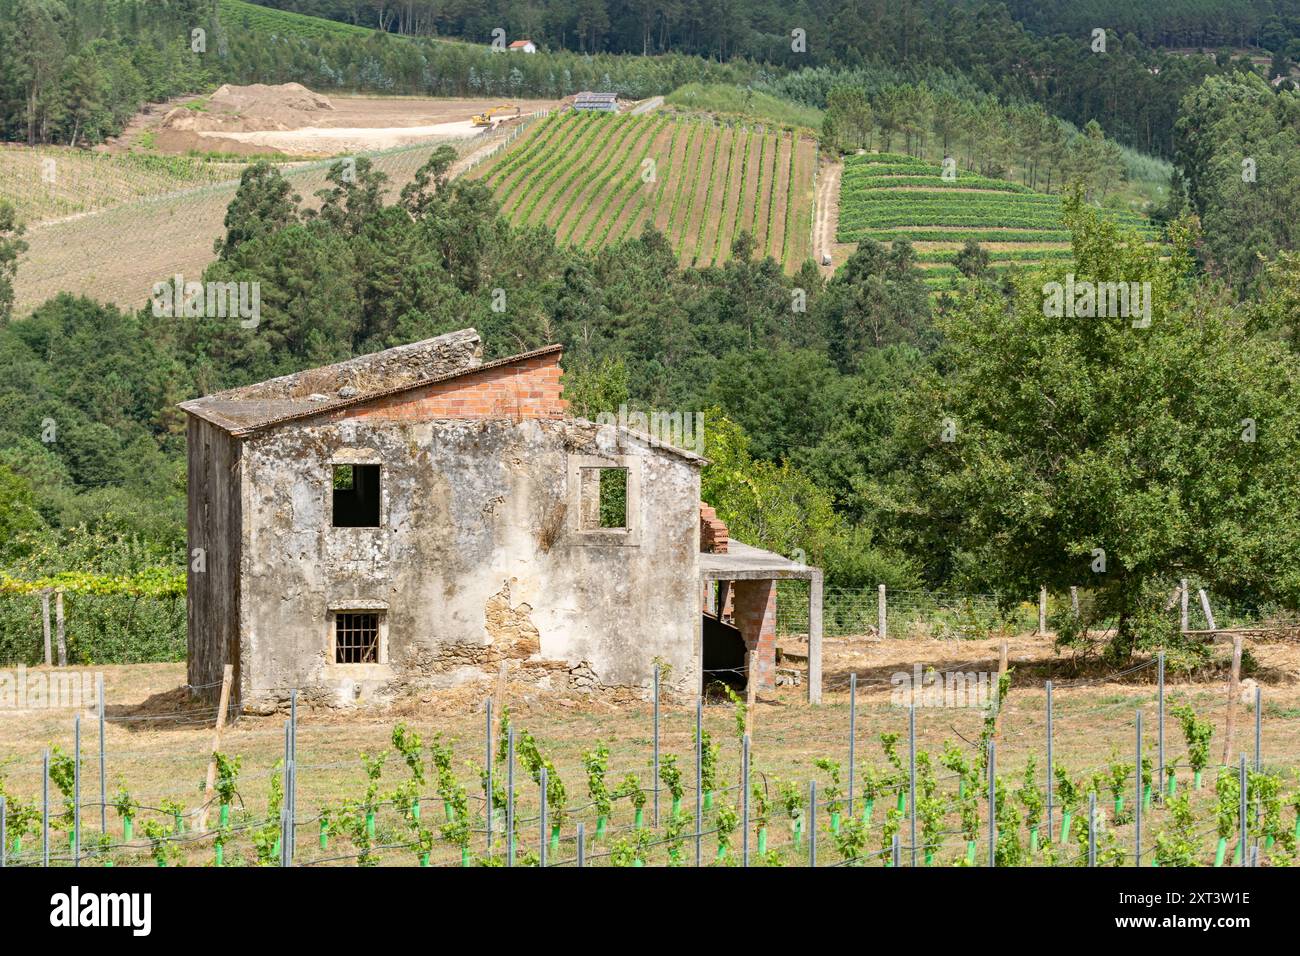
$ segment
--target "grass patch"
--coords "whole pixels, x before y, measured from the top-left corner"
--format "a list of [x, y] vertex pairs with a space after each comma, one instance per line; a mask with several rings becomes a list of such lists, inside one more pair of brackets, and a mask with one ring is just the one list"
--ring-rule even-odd
[[685, 110], [711, 113], [717, 115], [773, 124], [790, 129], [816, 130], [820, 127], [824, 111], [744, 87], [721, 84], [690, 83], [678, 88], [665, 97], [666, 104]]

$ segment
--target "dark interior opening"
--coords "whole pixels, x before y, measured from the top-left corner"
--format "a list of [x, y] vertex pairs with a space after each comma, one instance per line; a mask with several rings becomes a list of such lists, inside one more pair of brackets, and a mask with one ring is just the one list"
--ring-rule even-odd
[[705, 672], [704, 678], [706, 687], [717, 682], [722, 682], [737, 690], [744, 690], [747, 682], [746, 660], [747, 648], [740, 630], [734, 626], [721, 621], [710, 613], [703, 613], [703, 665]]
[[333, 469], [333, 527], [378, 527], [380, 523], [380, 466], [376, 464], [358, 464], [354, 465], [335, 465]]
[[335, 619], [335, 644], [336, 664], [379, 663], [379, 614], [372, 612], [339, 612]]

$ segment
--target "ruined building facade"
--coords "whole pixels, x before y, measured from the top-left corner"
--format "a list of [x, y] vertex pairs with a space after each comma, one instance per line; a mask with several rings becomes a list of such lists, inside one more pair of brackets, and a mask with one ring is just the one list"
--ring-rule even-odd
[[[481, 678], [509, 660], [514, 673], [556, 690], [646, 685], [656, 663], [671, 666], [671, 682], [684, 691], [700, 686], [702, 660], [701, 580], [721, 580], [702, 571], [701, 544], [727, 552], [725, 526], [702, 520], [699, 497], [701, 457], [630, 431], [571, 419], [561, 396], [560, 346], [484, 363], [477, 333], [463, 331], [187, 402], [189, 472], [188, 683], [211, 696], [227, 663], [235, 668], [234, 698], [244, 710], [273, 709], [295, 688], [309, 700], [337, 706], [390, 699], [411, 688], [438, 689]], [[775, 588], [744, 615], [761, 619], [748, 643], [767, 659], [761, 617], [774, 614]]]

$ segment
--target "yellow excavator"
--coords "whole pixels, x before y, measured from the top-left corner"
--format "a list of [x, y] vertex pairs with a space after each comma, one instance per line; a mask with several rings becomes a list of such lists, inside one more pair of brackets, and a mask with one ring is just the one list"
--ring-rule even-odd
[[517, 105], [506, 103], [494, 107], [472, 117], [474, 127], [490, 127], [494, 125], [494, 119], [503, 115], [519, 116], [521, 111]]

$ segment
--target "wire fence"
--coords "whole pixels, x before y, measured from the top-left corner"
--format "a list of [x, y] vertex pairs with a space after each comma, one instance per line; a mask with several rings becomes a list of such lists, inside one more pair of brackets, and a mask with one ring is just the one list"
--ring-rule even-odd
[[[1031, 598], [972, 592], [888, 589], [883, 595], [879, 589], [825, 588], [823, 594], [823, 635], [832, 637], [879, 636], [883, 598], [886, 636], [909, 639], [983, 639], [1033, 633], [1039, 629], [1040, 595]], [[1296, 611], [1274, 602], [1205, 594], [1214, 620], [1206, 617], [1195, 582], [1189, 584], [1188, 624], [1191, 630], [1214, 630], [1258, 626], [1293, 627], [1300, 619]], [[779, 637], [808, 634], [808, 584], [801, 581], [782, 581], [778, 587], [776, 626]], [[1048, 593], [1043, 616], [1048, 626], [1067, 610], [1083, 615], [1095, 630], [1114, 628], [1119, 620], [1094, 614], [1092, 592], [1077, 588], [1073, 594]], [[1177, 600], [1165, 609], [1171, 621], [1178, 620]]]
[[[336, 749], [338, 726], [290, 717], [283, 727], [237, 721], [225, 752], [246, 758], [234, 776], [202, 786], [208, 754], [199, 748], [163, 774], [177, 783], [130, 795], [107, 788], [123, 765], [167, 761], [159, 747], [113, 748], [88, 720], [43, 755], [0, 758], [4, 865], [214, 865], [635, 866], [765, 865], [896, 866], [1277, 865], [1292, 862], [1300, 835], [1300, 792], [1287, 792], [1298, 758], [1283, 721], [1266, 719], [1260, 690], [1233, 754], [1218, 761], [1181, 737], [1157, 658], [1067, 687], [1015, 685], [1007, 698], [986, 708], [931, 706], [922, 695], [883, 706], [856, 677], [847, 699], [762, 727], [735, 702], [656, 703], [644, 726], [602, 748], [559, 731], [533, 736], [517, 716], [495, 725], [490, 701], [484, 704], [479, 735], [430, 723], [410, 727], [440, 747], [392, 753], [376, 771], [376, 755], [398, 742], [377, 724], [360, 761]], [[112, 717], [112, 726], [212, 727], [213, 708]], [[1141, 671], [1154, 681], [1108, 706], [1071, 694], [1099, 681], [1116, 684]], [[796, 729], [803, 733], [792, 756], [787, 739]]]

